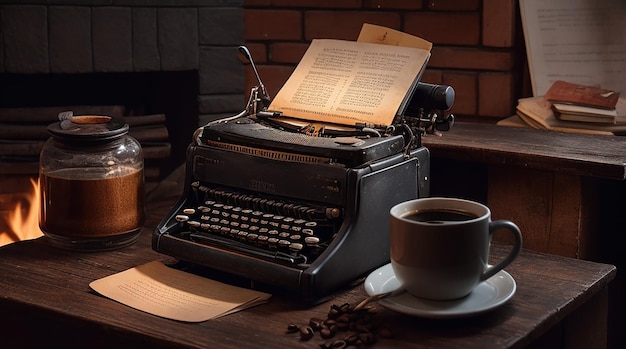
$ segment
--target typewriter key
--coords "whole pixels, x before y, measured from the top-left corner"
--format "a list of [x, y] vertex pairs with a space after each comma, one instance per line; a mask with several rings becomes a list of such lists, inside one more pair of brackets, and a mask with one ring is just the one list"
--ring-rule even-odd
[[175, 216], [175, 219], [179, 222], [185, 222], [189, 220], [189, 216], [180, 214], [179, 214]]
[[236, 229], [230, 229], [229, 233], [228, 234], [229, 237], [232, 238], [236, 238], [240, 232], [240, 230]]
[[298, 252], [302, 250], [303, 249], [303, 245], [300, 243], [290, 243], [289, 248], [291, 251]]
[[320, 240], [318, 237], [314, 236], [307, 236], [306, 238], [305, 236], [304, 242], [308, 245], [314, 245], [318, 244]]

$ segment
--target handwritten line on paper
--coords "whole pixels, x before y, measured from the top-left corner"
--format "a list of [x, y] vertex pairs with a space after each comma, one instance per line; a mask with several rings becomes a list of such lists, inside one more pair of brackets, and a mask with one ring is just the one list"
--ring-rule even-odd
[[267, 302], [272, 295], [234, 286], [171, 268], [158, 261], [153, 261], [91, 282], [89, 286], [100, 294], [123, 304], [148, 313], [170, 319], [187, 322], [200, 322], [226, 315], [260, 304]]

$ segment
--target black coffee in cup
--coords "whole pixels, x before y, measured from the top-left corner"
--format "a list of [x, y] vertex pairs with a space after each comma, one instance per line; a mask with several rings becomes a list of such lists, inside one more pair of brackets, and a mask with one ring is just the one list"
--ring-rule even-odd
[[443, 224], [447, 222], [459, 222], [466, 221], [478, 218], [478, 216], [472, 213], [464, 211], [459, 210], [445, 209], [428, 209], [426, 210], [420, 210], [412, 212], [403, 216], [403, 218], [414, 221], [436, 224]]
[[[397, 204], [390, 209], [390, 259], [394, 274], [406, 291], [416, 297], [437, 300], [452, 300], [467, 296], [480, 283], [490, 278], [507, 266], [517, 257], [522, 245], [521, 230], [510, 220], [491, 220], [491, 213], [488, 207], [477, 202], [454, 198], [431, 197], [412, 200]], [[496, 230], [510, 233], [514, 239], [514, 244], [507, 256], [492, 264], [487, 264], [492, 236]]]

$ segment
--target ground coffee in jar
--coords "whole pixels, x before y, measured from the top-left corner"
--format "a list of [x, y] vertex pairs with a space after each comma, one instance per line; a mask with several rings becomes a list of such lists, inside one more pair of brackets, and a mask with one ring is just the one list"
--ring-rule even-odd
[[121, 120], [106, 116], [75, 116], [67, 115], [60, 117], [60, 121], [50, 125], [48, 129], [51, 136], [45, 143], [40, 156], [40, 167], [39, 171], [41, 206], [39, 226], [52, 245], [75, 250], [109, 250], [127, 246], [135, 242], [140, 234], [145, 218], [143, 155], [140, 144], [128, 134], [128, 125]]

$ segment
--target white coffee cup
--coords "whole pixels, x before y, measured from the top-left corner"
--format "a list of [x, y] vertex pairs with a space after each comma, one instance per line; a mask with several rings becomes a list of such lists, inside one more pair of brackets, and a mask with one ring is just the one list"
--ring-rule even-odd
[[[436, 300], [450, 300], [465, 297], [481, 282], [486, 280], [510, 264], [519, 254], [522, 244], [522, 237], [519, 227], [509, 220], [491, 220], [491, 213], [488, 207], [477, 202], [453, 198], [433, 197], [413, 200], [397, 204], [390, 211], [390, 259], [396, 277], [408, 292], [417, 297]], [[494, 266], [489, 265], [489, 252], [493, 232], [500, 229], [510, 231], [514, 238], [514, 243], [508, 255]]]

